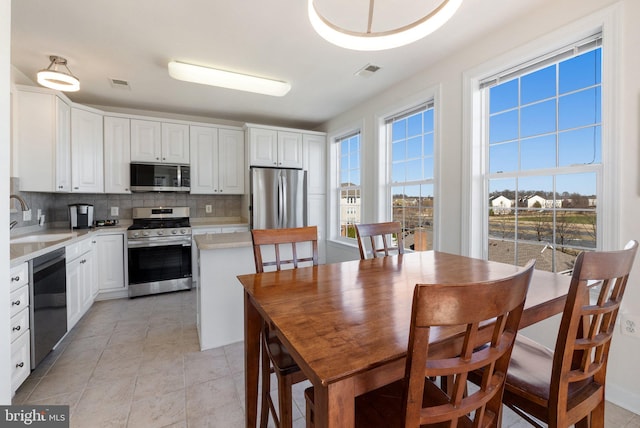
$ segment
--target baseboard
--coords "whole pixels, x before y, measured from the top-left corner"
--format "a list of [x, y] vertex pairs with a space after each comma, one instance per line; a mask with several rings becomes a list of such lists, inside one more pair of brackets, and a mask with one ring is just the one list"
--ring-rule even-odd
[[640, 415], [640, 395], [611, 384], [607, 384], [606, 389], [606, 400], [616, 405], [634, 413]]

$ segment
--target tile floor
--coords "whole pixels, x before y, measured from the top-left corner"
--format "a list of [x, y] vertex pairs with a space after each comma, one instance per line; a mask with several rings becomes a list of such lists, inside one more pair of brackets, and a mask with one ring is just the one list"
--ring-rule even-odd
[[[72, 428], [113, 427], [150, 428], [173, 427], [202, 428], [206, 427], [227, 428], [244, 427], [244, 408], [243, 347], [242, 342], [200, 353], [195, 322], [195, 291], [188, 291], [139, 298], [97, 302], [56, 349], [47, 357], [18, 390], [13, 400], [13, 404], [65, 404], [70, 406]], [[607, 409], [607, 428], [640, 428], [640, 417], [609, 403]], [[303, 391], [308, 384], [302, 383], [294, 386], [294, 428], [305, 427]], [[512, 413], [505, 412], [504, 427], [519, 428], [529, 426]]]

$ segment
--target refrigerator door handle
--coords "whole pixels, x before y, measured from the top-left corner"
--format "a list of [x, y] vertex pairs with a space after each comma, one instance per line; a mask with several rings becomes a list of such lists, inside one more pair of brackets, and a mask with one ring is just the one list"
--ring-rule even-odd
[[278, 219], [277, 224], [279, 229], [283, 227], [284, 207], [284, 188], [283, 177], [278, 173]]
[[288, 211], [288, 205], [287, 201], [288, 199], [288, 195], [287, 176], [281, 176], [282, 184], [282, 208], [283, 206], [282, 215], [282, 223], [281, 227], [284, 228], [289, 226]]

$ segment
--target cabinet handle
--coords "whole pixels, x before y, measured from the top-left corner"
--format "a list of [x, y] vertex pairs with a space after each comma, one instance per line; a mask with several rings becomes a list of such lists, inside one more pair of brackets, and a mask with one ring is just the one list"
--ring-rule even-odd
[[74, 187], [75, 190], [78, 190], [80, 188], [78, 187]]
[[64, 187], [61, 185], [59, 185], [58, 188], [61, 189]]
[[156, 160], [160, 160], [160, 158], [158, 157], [156, 157]]
[[92, 243], [95, 244], [96, 244], [97, 241], [93, 240]]
[[19, 331], [21, 330], [21, 326], [19, 325], [14, 327], [13, 326], [13, 331]]
[[16, 368], [20, 368], [24, 367], [24, 362], [19, 362], [21, 363], [16, 364]]
[[21, 302], [19, 301], [21, 300], [17, 300], [17, 301], [12, 302], [12, 306], [19, 306]]
[[16, 282], [20, 281], [20, 277], [19, 275], [11, 278], [11, 282]]
[[162, 159], [163, 161], [167, 159], [163, 157]]

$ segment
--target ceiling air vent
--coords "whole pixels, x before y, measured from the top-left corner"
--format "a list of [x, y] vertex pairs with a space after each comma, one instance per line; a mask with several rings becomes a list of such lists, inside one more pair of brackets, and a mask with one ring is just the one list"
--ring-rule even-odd
[[362, 68], [355, 73], [356, 76], [364, 77], [368, 77], [370, 76], [379, 70], [380, 70], [380, 67], [375, 65], [369, 64], [368, 64]]
[[121, 79], [109, 78], [112, 87], [121, 89], [125, 89], [129, 90], [131, 89], [128, 81]]

